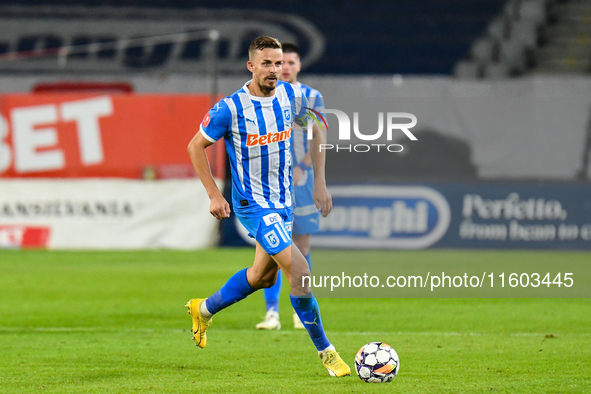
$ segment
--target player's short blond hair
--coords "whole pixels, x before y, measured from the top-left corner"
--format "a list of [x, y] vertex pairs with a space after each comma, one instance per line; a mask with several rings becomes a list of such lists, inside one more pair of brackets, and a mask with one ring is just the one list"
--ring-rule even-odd
[[249, 49], [249, 61], [253, 58], [255, 51], [260, 51], [267, 48], [276, 49], [281, 49], [282, 47], [281, 43], [277, 39], [267, 36], [259, 36], [253, 40], [250, 44]]

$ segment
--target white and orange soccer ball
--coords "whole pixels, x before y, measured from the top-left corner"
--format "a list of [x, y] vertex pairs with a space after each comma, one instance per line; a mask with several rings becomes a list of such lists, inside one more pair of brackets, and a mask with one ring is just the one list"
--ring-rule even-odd
[[400, 364], [399, 357], [396, 351], [388, 344], [381, 342], [372, 342], [363, 346], [358, 352], [355, 358], [355, 365], [357, 374], [362, 381], [374, 383], [384, 383], [392, 381], [398, 373]]

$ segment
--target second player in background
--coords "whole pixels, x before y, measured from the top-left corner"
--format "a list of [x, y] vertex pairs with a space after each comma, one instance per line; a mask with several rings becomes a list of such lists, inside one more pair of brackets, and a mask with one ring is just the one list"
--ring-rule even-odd
[[[310, 245], [311, 234], [317, 233], [319, 229], [320, 214], [317, 209], [312, 197], [314, 182], [314, 176], [307, 134], [302, 128], [295, 126], [292, 131], [291, 151], [293, 162], [292, 170], [295, 200], [295, 207], [292, 234], [292, 240], [306, 258], [311, 271], [312, 267]], [[324, 107], [323, 97], [319, 91], [300, 83], [297, 79], [301, 69], [300, 52], [298, 47], [291, 43], [282, 43], [283, 55], [283, 66], [280, 76], [281, 80], [298, 86], [303, 91], [303, 96], [308, 98], [310, 107], [322, 114]], [[279, 313], [279, 301], [282, 283], [282, 276], [280, 272], [274, 286], [264, 290], [266, 309], [266, 315], [264, 321], [256, 325], [256, 329], [277, 330], [281, 328]], [[305, 328], [294, 311], [293, 316], [294, 328], [301, 329]]]

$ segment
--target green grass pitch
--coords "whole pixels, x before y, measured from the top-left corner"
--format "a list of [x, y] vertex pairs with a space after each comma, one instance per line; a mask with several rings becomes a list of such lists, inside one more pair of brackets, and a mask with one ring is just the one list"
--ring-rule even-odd
[[[235, 271], [249, 265], [254, 255], [251, 249], [219, 249], [189, 252], [167, 251], [113, 252], [0, 251], [0, 393], [103, 393], [150, 392], [171, 393], [264, 392], [325, 393], [388, 392], [411, 393], [591, 393], [591, 299], [319, 299], [323, 319], [329, 338], [352, 368], [355, 352], [366, 342], [379, 340], [391, 344], [401, 356], [401, 372], [391, 384], [365, 384], [354, 375], [339, 379], [331, 378], [323, 368], [306, 333], [292, 329], [287, 285], [281, 303], [283, 330], [272, 332], [255, 331], [254, 326], [264, 315], [262, 291], [216, 315], [208, 334], [207, 348], [196, 348], [190, 338], [190, 319], [183, 304], [190, 298], [211, 295]], [[505, 260], [554, 254], [557, 262], [574, 259], [591, 263], [590, 253], [459, 251], [419, 251], [415, 252], [381, 252], [416, 261], [444, 258]], [[363, 260], [364, 252], [346, 252], [351, 259]], [[326, 256], [333, 252], [318, 250], [316, 256]]]

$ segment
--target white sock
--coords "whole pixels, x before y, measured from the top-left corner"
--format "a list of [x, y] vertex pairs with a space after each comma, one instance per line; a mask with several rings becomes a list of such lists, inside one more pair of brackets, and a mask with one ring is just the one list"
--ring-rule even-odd
[[206, 304], [206, 302], [205, 301], [201, 304], [200, 309], [200, 311], [203, 318], [208, 319], [212, 319], [210, 318], [214, 315], [207, 309]]
[[330, 350], [332, 351], [336, 351], [335, 347], [331, 344], [329, 346], [321, 351], [318, 351], [319, 356], [322, 358], [326, 352]]

